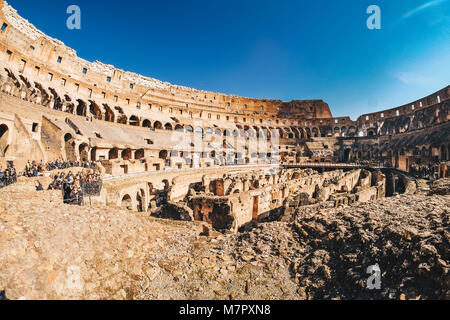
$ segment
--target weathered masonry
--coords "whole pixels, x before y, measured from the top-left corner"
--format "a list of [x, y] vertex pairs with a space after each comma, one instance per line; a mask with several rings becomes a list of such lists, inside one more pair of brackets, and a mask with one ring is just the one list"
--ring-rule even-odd
[[[355, 122], [348, 117], [334, 117], [327, 103], [321, 100], [282, 101], [241, 97], [187, 88], [118, 69], [98, 61], [90, 62], [77, 56], [76, 51], [40, 31], [17, 13], [6, 1], [0, 0], [0, 164], [4, 167], [11, 162], [21, 171], [28, 160], [47, 161], [62, 159], [73, 161], [94, 161], [107, 178], [104, 192], [98, 201], [145, 212], [185, 201], [184, 216], [209, 222], [222, 228], [236, 229], [253, 221], [266, 219], [282, 208], [286, 199], [300, 189], [311, 198], [334, 198], [337, 204], [380, 197], [383, 193], [382, 177], [372, 172], [356, 169], [350, 175], [359, 176], [352, 182], [361, 184], [339, 191], [330, 189], [309, 179], [347, 178], [340, 172], [306, 176], [300, 170], [288, 179], [279, 178], [292, 171], [279, 169], [280, 165], [319, 163], [357, 163], [366, 162], [378, 167], [393, 168], [406, 173], [418, 166], [439, 166], [439, 176], [449, 176], [448, 163], [450, 159], [450, 85], [428, 96], [402, 106], [361, 116]], [[218, 215], [218, 207], [226, 214]], [[220, 175], [211, 179], [210, 174]]]

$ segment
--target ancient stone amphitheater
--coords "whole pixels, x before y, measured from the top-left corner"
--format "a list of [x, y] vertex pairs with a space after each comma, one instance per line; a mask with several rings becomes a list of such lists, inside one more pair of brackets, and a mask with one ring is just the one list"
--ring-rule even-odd
[[[117, 215], [105, 219], [129, 219], [134, 228], [145, 228], [150, 222], [138, 219], [150, 216], [208, 223], [216, 231], [244, 231], [260, 223], [277, 220], [301, 207], [340, 208], [364, 202], [370, 202], [401, 193], [414, 194], [418, 185], [409, 174], [418, 166], [433, 168], [442, 179], [448, 176], [447, 162], [450, 158], [450, 86], [421, 99], [402, 106], [360, 116], [355, 122], [348, 117], [333, 117], [328, 105], [322, 100], [281, 101], [241, 97], [197, 90], [175, 85], [121, 70], [97, 61], [89, 62], [77, 56], [75, 51], [38, 30], [4, 1], [0, 1], [0, 87], [0, 165], [13, 164], [20, 172], [29, 160], [48, 162], [60, 159], [69, 161], [94, 162], [105, 178], [100, 196], [92, 198], [90, 204], [96, 214], [102, 215], [100, 208], [117, 208]], [[35, 196], [20, 197], [16, 191], [27, 182], [22, 181], [7, 194], [10, 201], [28, 201], [29, 208], [54, 206], [60, 195], [51, 194], [41, 199]], [[56, 298], [68, 297], [63, 288], [40, 291], [27, 281], [16, 296]], [[89, 294], [78, 292], [69, 297], [129, 298], [128, 292], [118, 291], [125, 284], [112, 285], [116, 291]], [[273, 298], [304, 298], [303, 289], [294, 294], [269, 296]], [[5, 201], [0, 208], [13, 215], [12, 204]], [[241, 261], [250, 263], [252, 254], [243, 253]], [[34, 288], [33, 295], [26, 296], [26, 284]], [[58, 282], [50, 272], [48, 283]], [[222, 294], [217, 294], [195, 296], [213, 298]], [[132, 227], [123, 225], [123, 230], [132, 233]], [[289, 272], [284, 270], [281, 277], [289, 278]], [[236, 270], [231, 265], [223, 274]], [[1, 230], [20, 231], [3, 226]], [[14, 277], [15, 271], [9, 267], [10, 276]], [[260, 227], [263, 236], [268, 227]], [[181, 236], [173, 232], [173, 241]], [[195, 237], [190, 230], [185, 236]], [[183, 263], [195, 263], [187, 258]], [[211, 234], [205, 226], [204, 234]], [[15, 248], [10, 254], [19, 254]], [[67, 211], [57, 204], [58, 210]], [[79, 212], [71, 209], [74, 216]]]

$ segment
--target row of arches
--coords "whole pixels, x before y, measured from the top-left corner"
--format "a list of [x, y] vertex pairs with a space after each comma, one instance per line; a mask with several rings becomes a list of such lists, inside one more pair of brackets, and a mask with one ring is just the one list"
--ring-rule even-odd
[[162, 179], [159, 183], [149, 182], [145, 183], [145, 186], [141, 185], [133, 191], [127, 191], [121, 196], [120, 201], [120, 206], [124, 209], [131, 211], [146, 212], [150, 209], [156, 208], [166, 204], [169, 198], [169, 194], [171, 189], [171, 183], [166, 179]]

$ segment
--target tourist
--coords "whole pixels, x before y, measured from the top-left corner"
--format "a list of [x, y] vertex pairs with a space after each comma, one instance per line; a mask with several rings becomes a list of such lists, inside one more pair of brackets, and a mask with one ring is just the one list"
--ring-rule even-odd
[[39, 181], [35, 181], [35, 185], [36, 191], [42, 191], [44, 190], [42, 185]]

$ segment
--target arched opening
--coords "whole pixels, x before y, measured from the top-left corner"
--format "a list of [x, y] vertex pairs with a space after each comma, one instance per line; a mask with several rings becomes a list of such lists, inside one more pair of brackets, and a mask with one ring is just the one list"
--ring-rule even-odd
[[95, 161], [93, 162], [97, 161], [97, 149], [95, 146], [93, 149], [92, 147], [91, 154], [91, 161]]
[[105, 116], [105, 121], [110, 122], [114, 122], [115, 120], [115, 115], [111, 108], [106, 104], [104, 104]]
[[184, 128], [183, 125], [179, 124], [178, 123], [175, 127], [175, 131], [178, 132], [184, 132]]
[[90, 102], [90, 109], [89, 107], [90, 112], [93, 116], [95, 119], [102, 120], [102, 114], [101, 110], [98, 106], [97, 104], [92, 101], [88, 101]]
[[145, 150], [143, 149], [138, 149], [140, 150], [136, 150], [135, 153], [135, 159], [138, 160], [143, 159], [145, 156]]
[[9, 129], [7, 125], [3, 124], [1, 125], [0, 126], [0, 157], [4, 157], [6, 153], [8, 147]]
[[138, 117], [136, 116], [131, 116], [129, 120], [129, 124], [132, 126], [139, 126], [140, 122]]
[[126, 161], [132, 159], [132, 150], [129, 148], [125, 149], [124, 149], [121, 154], [121, 158]]
[[187, 126], [186, 128], [186, 132], [189, 133], [193, 133], [193, 127], [191, 126]]
[[138, 212], [144, 212], [145, 210], [145, 204], [144, 206], [145, 200], [145, 191], [141, 189], [140, 189], [138, 193], [136, 195], [137, 206]]
[[79, 146], [79, 150], [80, 160], [84, 162], [88, 162], [89, 160], [89, 154], [88, 145], [84, 143]]
[[78, 105], [76, 109], [76, 112], [78, 116], [84, 116], [85, 118], [87, 111], [87, 106], [85, 102], [83, 100], [79, 99], [77, 100], [78, 104]]
[[309, 140], [310, 139], [312, 135], [311, 134], [311, 130], [308, 128], [306, 128], [306, 136]]
[[312, 131], [312, 136], [316, 138], [319, 137], [319, 130], [317, 128], [313, 128]]
[[170, 131], [174, 130], [173, 129], [172, 125], [170, 123], [166, 123], [164, 126], [165, 130]]
[[351, 126], [348, 131], [348, 137], [354, 137], [356, 133], [356, 127], [352, 126]]
[[161, 150], [159, 153], [159, 159], [161, 159], [166, 160], [168, 156], [168, 151], [166, 150]]
[[114, 148], [109, 151], [108, 156], [109, 160], [119, 159], [118, 158], [118, 148]]
[[73, 161], [73, 162], [77, 160], [75, 150], [75, 143], [73, 138], [71, 134], [67, 133], [64, 137], [65, 147], [66, 159], [69, 161]]
[[284, 131], [280, 128], [276, 129], [278, 130], [278, 134], [280, 138], [284, 138]]
[[143, 127], [147, 128], [151, 128], [151, 122], [147, 119], [145, 119], [142, 124]]
[[124, 115], [120, 115], [118, 118], [118, 119], [117, 123], [126, 125], [128, 122], [128, 118]]
[[122, 208], [127, 210], [131, 211], [133, 210], [132, 205], [132, 201], [131, 197], [127, 194], [122, 198], [121, 205]]
[[155, 122], [154, 123], [154, 129], [162, 129], [162, 125], [161, 122], [157, 121]]
[[344, 152], [344, 162], [349, 162], [350, 158], [351, 149], [346, 149]]
[[195, 133], [198, 133], [203, 134], [203, 128], [199, 127], [196, 127], [195, 129]]

